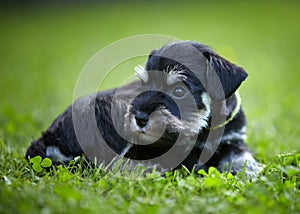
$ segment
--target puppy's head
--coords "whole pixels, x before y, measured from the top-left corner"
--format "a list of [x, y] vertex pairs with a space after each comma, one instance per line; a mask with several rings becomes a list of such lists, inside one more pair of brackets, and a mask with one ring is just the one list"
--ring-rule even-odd
[[141, 66], [136, 68], [137, 75], [141, 79], [143, 87], [142, 93], [135, 97], [128, 109], [125, 119], [125, 127], [131, 135], [133, 140], [143, 144], [148, 144], [156, 142], [165, 143], [174, 143], [180, 134], [183, 143], [188, 143], [190, 139], [198, 135], [200, 131], [208, 126], [211, 114], [211, 106], [213, 102], [219, 102], [231, 96], [246, 78], [247, 74], [243, 69], [231, 63], [218, 55], [207, 46], [194, 42], [184, 41], [169, 44], [158, 50], [155, 50], [150, 53], [145, 69]]

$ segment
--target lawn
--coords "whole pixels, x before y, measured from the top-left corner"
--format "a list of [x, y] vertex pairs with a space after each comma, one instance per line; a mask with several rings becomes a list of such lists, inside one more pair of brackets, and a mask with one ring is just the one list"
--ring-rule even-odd
[[[178, 1], [161, 3], [142, 1], [133, 3], [108, 3], [73, 6], [65, 4], [24, 5], [17, 7], [1, 7], [0, 12], [0, 149], [0, 213], [156, 213], [186, 213], [190, 212], [207, 213], [300, 213], [300, 83], [300, 62], [299, 58], [300, 40], [300, 3], [296, 1], [233, 2], [218, 1], [208, 2], [200, 1], [184, 2]], [[257, 159], [267, 166], [257, 181], [249, 181], [241, 174], [234, 177], [229, 174], [221, 174], [212, 168], [206, 173], [201, 171], [199, 176], [183, 170], [168, 174], [165, 179], [154, 172], [142, 177], [140, 168], [133, 172], [111, 172], [104, 168], [92, 169], [83, 169], [79, 166], [60, 167], [48, 172], [44, 170], [37, 172], [23, 159], [27, 146], [72, 102], [76, 83], [82, 70], [90, 58], [103, 48], [121, 39], [139, 34], [157, 34], [168, 35], [185, 40], [195, 40], [211, 46], [224, 57], [244, 67], [249, 74], [249, 78], [240, 89], [243, 104], [248, 120], [248, 134], [247, 143]], [[104, 83], [103, 88], [115, 87], [121, 84], [128, 75], [132, 75], [134, 71], [130, 64], [116, 68], [116, 75], [111, 77]], [[144, 63], [145, 57], [134, 59], [134, 63]], [[125, 67], [127, 72], [121, 73]]]

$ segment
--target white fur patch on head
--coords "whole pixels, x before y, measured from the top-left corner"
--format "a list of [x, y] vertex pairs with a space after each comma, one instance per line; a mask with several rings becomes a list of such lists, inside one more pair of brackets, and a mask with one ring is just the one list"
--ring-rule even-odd
[[141, 65], [137, 65], [134, 69], [135, 69], [136, 74], [142, 81], [146, 83], [148, 80], [149, 79], [148, 74], [145, 68]]
[[207, 93], [204, 93], [200, 96], [202, 97], [202, 101], [205, 107], [205, 109], [201, 109], [196, 113], [194, 113], [189, 116], [189, 120], [183, 120], [182, 123], [182, 127], [183, 127], [181, 131], [185, 134], [183, 135], [189, 135], [193, 136], [194, 135], [198, 135], [201, 130], [208, 127], [208, 123], [209, 117], [211, 113], [211, 100]]
[[207, 93], [204, 93], [200, 96], [202, 97], [202, 101], [205, 107], [204, 109], [201, 109], [196, 113], [191, 114], [189, 118], [191, 119], [182, 121], [183, 127], [181, 131], [186, 135], [188, 136], [189, 135], [193, 136], [194, 135], [198, 135], [201, 130], [208, 127], [208, 123], [211, 112], [211, 100]]
[[199, 110], [198, 127], [198, 131], [204, 128], [208, 127], [208, 120], [211, 113], [211, 99], [208, 95], [207, 93], [204, 93], [200, 96], [202, 97], [202, 101], [205, 107], [205, 109], [203, 109]]
[[175, 65], [175, 66], [171, 68], [169, 67], [168, 66], [166, 71], [163, 71], [167, 73], [167, 80], [166, 78], [167, 85], [172, 85], [176, 83], [177, 82], [183, 81], [184, 80], [188, 78], [183, 74], [185, 73], [183, 69], [182, 69], [180, 65]]

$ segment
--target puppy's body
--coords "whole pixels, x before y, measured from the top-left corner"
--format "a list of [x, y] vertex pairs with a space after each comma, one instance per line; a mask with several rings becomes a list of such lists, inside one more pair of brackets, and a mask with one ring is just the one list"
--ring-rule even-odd
[[[246, 72], [241, 68], [220, 57], [206, 46], [193, 42], [177, 42], [165, 46], [157, 51], [153, 51], [150, 55], [145, 69], [140, 66], [136, 71], [141, 80], [120, 88], [98, 93], [79, 99], [62, 114], [58, 117], [43, 135], [31, 144], [26, 154], [27, 158], [39, 155], [43, 157], [50, 157], [56, 165], [61, 162], [69, 162], [72, 158], [86, 154], [89, 159], [97, 158], [98, 162], [108, 163], [119, 154], [136, 161], [141, 160], [158, 165], [166, 169], [174, 169], [183, 165], [189, 169], [206, 169], [211, 166], [217, 167], [221, 170], [230, 170], [234, 173], [241, 171], [246, 163], [246, 173], [253, 177], [259, 172], [260, 168], [248, 150], [244, 142], [246, 135], [246, 119], [239, 102], [239, 97], [235, 94], [237, 89], [247, 76]], [[90, 118], [92, 114], [95, 119], [95, 125]]]

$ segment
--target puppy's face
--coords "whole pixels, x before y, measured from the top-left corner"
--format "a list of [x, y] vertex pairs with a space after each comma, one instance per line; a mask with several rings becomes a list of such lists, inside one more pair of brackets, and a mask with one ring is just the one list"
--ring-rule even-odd
[[[174, 143], [180, 135], [180, 140], [179, 144], [189, 143], [190, 139], [198, 135], [200, 131], [208, 126], [211, 110], [211, 103], [216, 100], [221, 98], [213, 96], [218, 93], [210, 93], [208, 85], [207, 74], [212, 67], [209, 57], [213, 52], [207, 47], [197, 43], [183, 42], [177, 42], [166, 46], [157, 51], [151, 53], [147, 62], [146, 68], [140, 67], [135, 68], [138, 76], [142, 82], [142, 91], [131, 103], [125, 116], [125, 129], [129, 134], [132, 140], [139, 144], [151, 144], [155, 145], [159, 141], [158, 145]], [[238, 87], [242, 80], [237, 86], [231, 86], [229, 92], [221, 92], [226, 95], [220, 99], [225, 99], [237, 90], [231, 87]]]

